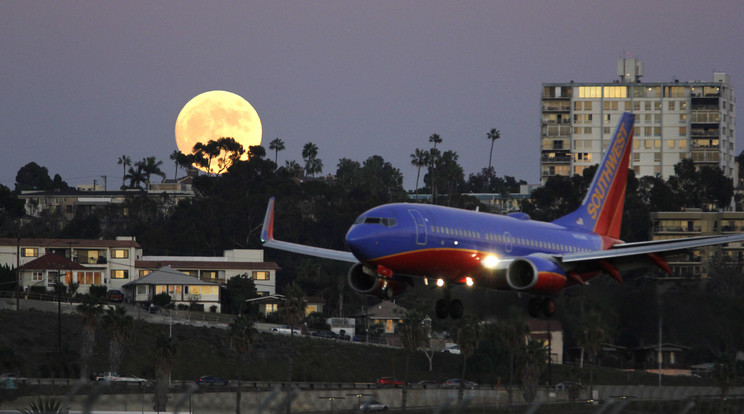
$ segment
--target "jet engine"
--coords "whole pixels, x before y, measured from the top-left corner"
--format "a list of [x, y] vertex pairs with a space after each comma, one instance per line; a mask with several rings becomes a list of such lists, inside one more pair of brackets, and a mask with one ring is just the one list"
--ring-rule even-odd
[[506, 278], [508, 284], [513, 290], [535, 293], [556, 293], [563, 289], [566, 285], [567, 278], [564, 269], [549, 256], [541, 254], [535, 254], [527, 256], [516, 258], [508, 265]]
[[365, 294], [377, 296], [384, 299], [390, 299], [401, 294], [405, 289], [405, 283], [390, 277], [382, 277], [373, 269], [360, 263], [352, 266], [349, 270], [347, 280], [350, 287], [357, 292]]

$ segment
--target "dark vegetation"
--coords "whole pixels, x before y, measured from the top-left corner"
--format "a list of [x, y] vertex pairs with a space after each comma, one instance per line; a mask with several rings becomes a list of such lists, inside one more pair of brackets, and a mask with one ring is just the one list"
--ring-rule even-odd
[[[96, 210], [79, 210], [73, 220], [65, 223], [52, 213], [37, 218], [23, 217], [23, 207], [15, 195], [22, 190], [71, 191], [58, 175], [51, 179], [46, 168], [30, 163], [19, 170], [14, 191], [0, 185], [0, 237], [113, 238], [117, 236], [135, 236], [147, 255], [221, 255], [224, 249], [261, 248], [259, 234], [268, 197], [277, 196], [276, 235], [284, 240], [341, 250], [348, 225], [364, 210], [380, 204], [407, 200], [401, 171], [377, 155], [360, 162], [345, 158], [338, 161], [333, 178], [323, 177], [317, 146], [306, 145], [303, 155], [307, 177], [295, 160], [278, 167], [262, 147], [250, 147], [250, 161], [230, 160], [223, 175], [198, 175], [192, 183], [197, 196], [171, 207], [167, 195], [151, 196], [136, 192], [124, 205], [112, 205]], [[663, 341], [690, 347], [687, 363], [715, 361], [735, 353], [743, 342], [744, 306], [737, 299], [744, 295], [741, 263], [728, 262], [721, 257], [708, 263], [710, 279], [667, 282], [657, 280], [655, 272], [626, 275], [622, 285], [603, 277], [586, 287], [570, 289], [558, 300], [558, 317], [564, 326], [566, 348], [580, 346], [583, 316], [591, 312], [600, 313], [605, 341], [630, 348], [657, 343], [659, 315], [664, 319]], [[299, 380], [368, 380], [400, 370], [404, 356], [395, 357], [397, 351], [351, 347], [348, 361], [334, 354], [345, 355], [348, 344], [317, 343], [298, 338], [291, 349], [273, 341], [289, 340], [263, 336], [245, 361], [245, 379], [287, 378], [283, 357], [292, 352], [292, 378]], [[735, 185], [717, 168], [696, 169], [691, 160], [682, 160], [669, 180], [629, 175], [621, 237], [627, 241], [647, 240], [652, 226], [648, 212], [697, 208], [712, 210], [729, 206]], [[521, 182], [512, 177], [497, 177], [492, 166], [466, 178], [455, 151], [436, 149], [442, 138], [432, 136], [433, 149], [412, 153], [412, 163], [423, 177], [423, 186], [414, 192], [431, 194], [437, 204], [473, 209], [479, 204], [469, 193], [496, 192], [506, 196], [517, 191]], [[373, 303], [344, 287], [346, 265], [266, 249], [266, 259], [280, 264], [277, 286], [281, 294], [292, 281], [308, 296], [322, 296], [326, 301], [328, 315], [352, 315]], [[3, 333], [12, 326], [23, 334], [0, 335], [4, 365], [18, 352], [33, 374], [54, 376], [75, 375], [73, 343], [65, 347], [69, 355], [28, 354], [33, 350], [54, 345], [54, 333], [43, 331], [41, 322], [18, 321], [5, 325], [8, 314], [2, 314]], [[176, 338], [182, 346], [174, 377], [190, 378], [208, 371], [236, 370], [235, 358], [221, 330], [178, 327]], [[552, 220], [578, 207], [596, 168], [587, 168], [581, 177], [551, 177], [521, 208], [535, 219]], [[469, 359], [473, 379], [493, 384], [508, 372], [504, 346], [489, 338]], [[154, 331], [165, 327], [137, 327], [123, 358], [122, 370], [146, 377], [154, 374], [152, 354]], [[509, 304], [520, 305], [517, 296], [491, 292], [474, 294], [470, 302], [481, 320], [504, 318]], [[127, 188], [137, 188], [154, 176], [162, 176], [158, 161], [151, 156], [133, 164], [121, 157]], [[185, 166], [197, 161], [214, 166], [210, 147], [195, 149], [193, 156], [173, 155], [177, 165]], [[460, 360], [441, 358], [443, 365], [435, 363], [437, 380], [457, 375]], [[598, 365], [632, 368], [638, 364], [624, 354], [610, 358], [598, 356]], [[410, 379], [429, 378], [416, 364], [426, 365], [424, 356], [412, 358]], [[0, 269], [1, 289], [14, 289], [12, 269]], [[71, 341], [81, 328], [67, 317], [66, 341]], [[91, 366], [98, 368], [105, 353], [97, 350]], [[434, 326], [441, 331], [452, 328], [447, 321]], [[603, 370], [597, 367], [594, 375], [603, 383]], [[404, 297], [398, 302], [406, 307], [414, 304]], [[270, 147], [276, 154], [284, 145]], [[628, 381], [625, 373], [619, 381]]]

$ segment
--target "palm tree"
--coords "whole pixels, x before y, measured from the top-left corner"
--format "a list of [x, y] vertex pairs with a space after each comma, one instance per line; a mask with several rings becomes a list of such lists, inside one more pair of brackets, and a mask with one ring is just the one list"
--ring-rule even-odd
[[142, 188], [141, 184], [146, 182], [146, 176], [143, 170], [141, 165], [137, 165], [135, 169], [130, 166], [128, 173], [124, 177], [125, 180], [129, 180], [129, 184], [128, 188]]
[[478, 345], [480, 338], [480, 331], [478, 321], [469, 315], [462, 318], [454, 330], [454, 336], [456, 342], [460, 348], [463, 361], [461, 376], [458, 392], [458, 403], [463, 401], [465, 381], [465, 376], [467, 364], [467, 359], [472, 356], [478, 347]]
[[117, 164], [119, 165], [123, 165], [122, 186], [123, 187], [125, 182], [125, 178], [127, 166], [131, 166], [131, 159], [130, 157], [126, 155], [122, 155], [122, 156], [118, 158], [118, 160]]
[[491, 147], [490, 151], [488, 169], [490, 170], [492, 166], [492, 154], [495, 141], [495, 140], [500, 139], [500, 131], [494, 128], [493, 127], [487, 135], [487, 140], [488, 138], [491, 142]]
[[318, 148], [315, 144], [311, 142], [307, 142], [303, 147], [302, 156], [305, 161], [305, 165], [306, 173], [314, 177], [314, 173], [321, 172], [323, 166], [322, 161], [317, 159], [318, 152]]
[[[294, 336], [294, 328], [297, 327], [305, 316], [306, 303], [304, 299], [304, 292], [296, 283], [290, 284], [285, 293], [284, 301], [280, 305], [280, 310], [285, 318], [285, 321], [290, 328], [290, 336]], [[288, 381], [292, 381], [293, 359], [291, 352], [288, 356]]]
[[126, 308], [122, 306], [117, 306], [113, 308], [108, 308], [103, 316], [103, 321], [110, 338], [109, 347], [109, 359], [110, 371], [115, 372], [119, 371], [124, 342], [131, 333], [133, 328], [133, 320], [132, 316], [126, 314]]
[[421, 309], [415, 307], [408, 310], [405, 315], [402, 322], [398, 325], [406, 355], [405, 373], [402, 390], [402, 409], [405, 413], [407, 402], [408, 375], [410, 355], [419, 349], [425, 347], [427, 338], [427, 330], [424, 322], [425, 314]]
[[438, 134], [434, 133], [429, 137], [428, 141], [434, 144], [434, 148], [436, 148], [437, 144], [442, 142], [442, 139]]
[[278, 168], [278, 152], [286, 149], [285, 147], [285, 143], [279, 138], [275, 138], [270, 142], [269, 149], [275, 151], [275, 163]]
[[[253, 327], [253, 323], [246, 313], [235, 318], [228, 326], [228, 332], [231, 348], [237, 352], [241, 367], [244, 358], [252, 349], [257, 339], [258, 335], [257, 330]], [[238, 372], [238, 382], [236, 400], [236, 414], [240, 413], [241, 390], [240, 385], [240, 375]]]
[[524, 320], [521, 311], [513, 307], [508, 310], [508, 316], [499, 323], [499, 334], [509, 353], [510, 362], [509, 365], [509, 381], [507, 390], [510, 406], [513, 402], [512, 388], [513, 384], [515, 363], [516, 356], [526, 342], [526, 336], [530, 331]]
[[519, 355], [519, 368], [523, 392], [525, 399], [530, 402], [534, 400], [537, 392], [537, 387], [540, 378], [547, 364], [548, 351], [541, 341], [530, 339]]
[[590, 363], [590, 397], [593, 393], [593, 370], [601, 344], [605, 341], [608, 335], [605, 324], [602, 320], [601, 314], [595, 310], [591, 310], [582, 317], [580, 322], [581, 330], [578, 342], [583, 351], [587, 351]]
[[417, 167], [416, 192], [418, 195], [420, 173], [421, 167], [426, 166], [429, 161], [429, 152], [425, 150], [419, 149], [417, 148], [413, 154], [410, 154], [411, 162], [413, 166]]
[[154, 406], [154, 411], [166, 411], [167, 395], [172, 364], [176, 357], [177, 353], [177, 348], [172, 338], [160, 335], [156, 338], [155, 351], [156, 387], [155, 391]]
[[179, 165], [179, 155], [182, 153], [178, 150], [174, 150], [171, 154], [169, 158], [175, 163], [175, 167], [174, 180], [178, 179], [177, 178], [177, 172]]
[[77, 313], [81, 315], [82, 319], [81, 352], [80, 350], [81, 368], [80, 372], [81, 378], [85, 378], [88, 373], [88, 364], [94, 348], [95, 342], [95, 331], [99, 321], [99, 316], [102, 311], [101, 305], [97, 304], [93, 298], [89, 295], [85, 295], [81, 304], [77, 306]]
[[166, 174], [160, 169], [163, 163], [162, 161], [158, 161], [155, 156], [151, 156], [142, 159], [134, 164], [136, 167], [140, 168], [145, 177], [146, 182], [149, 184], [150, 182], [151, 175], [157, 175], [165, 178]]

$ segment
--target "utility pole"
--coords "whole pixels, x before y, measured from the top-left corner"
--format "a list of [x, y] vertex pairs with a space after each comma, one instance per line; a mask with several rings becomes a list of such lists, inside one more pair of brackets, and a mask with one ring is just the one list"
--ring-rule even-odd
[[107, 191], [107, 177], [108, 176], [105, 175], [101, 176], [103, 180], [104, 187], [104, 191]]
[[19, 267], [20, 267], [20, 229], [17, 228], [17, 241], [16, 264], [16, 275], [17, 279], [16, 296], [16, 311], [20, 311], [20, 297], [21, 279], [21, 275]]

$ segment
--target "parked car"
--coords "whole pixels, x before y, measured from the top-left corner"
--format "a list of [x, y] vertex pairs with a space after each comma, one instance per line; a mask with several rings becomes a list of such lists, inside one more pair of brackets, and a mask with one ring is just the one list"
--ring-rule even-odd
[[391, 377], [381, 377], [376, 380], [377, 387], [378, 386], [383, 387], [387, 386], [394, 387], [401, 386], [403, 385], [403, 381], [397, 378]]
[[230, 381], [217, 376], [211, 375], [206, 375], [198, 378], [195, 382], [199, 385], [220, 385], [227, 386], [230, 382]]
[[470, 389], [474, 389], [478, 388], [478, 384], [471, 381], [454, 378], [446, 380], [442, 385], [442, 388], [457, 389], [460, 387], [460, 383], [464, 381], [464, 388]]
[[359, 405], [359, 409], [362, 411], [385, 411], [390, 407], [386, 404], [373, 399], [363, 400]]
[[311, 336], [322, 337], [320, 338], [338, 339], [339, 335], [334, 332], [330, 330], [319, 330], [317, 331], [313, 331]]
[[107, 293], [107, 297], [108, 301], [113, 302], [120, 303], [123, 301], [124, 297], [123, 293], [119, 290], [113, 289], [115, 290], [109, 290]]
[[440, 352], [445, 352], [447, 353], [459, 355], [461, 352], [460, 348], [456, 345], [451, 345], [453, 346], [449, 346], [441, 350], [443, 351]]
[[434, 380], [420, 380], [422, 381], [418, 381], [417, 384], [422, 386], [425, 388], [431, 388], [435, 387], [439, 385], [439, 382], [438, 382]]
[[145, 384], [148, 380], [134, 376], [130, 376], [120, 375], [114, 372], [103, 372], [97, 374], [95, 378], [96, 381], [101, 381], [134, 383]]
[[271, 331], [276, 333], [288, 335], [294, 334], [295, 335], [301, 335], [302, 333], [301, 329], [297, 328], [291, 328], [287, 325], [282, 325], [284, 326], [275, 327], [271, 329]]

